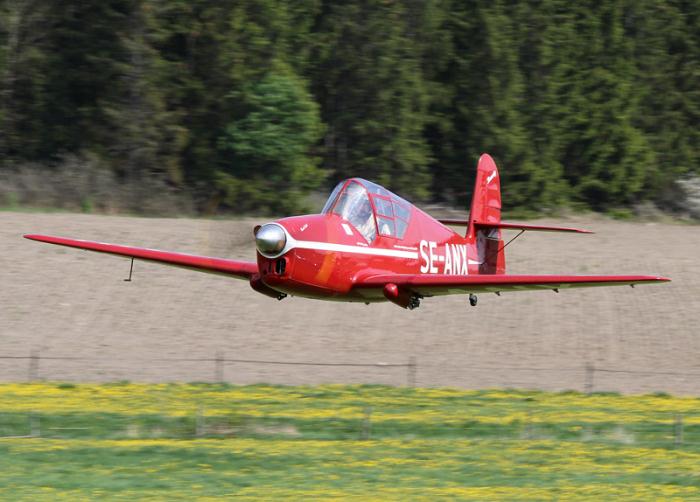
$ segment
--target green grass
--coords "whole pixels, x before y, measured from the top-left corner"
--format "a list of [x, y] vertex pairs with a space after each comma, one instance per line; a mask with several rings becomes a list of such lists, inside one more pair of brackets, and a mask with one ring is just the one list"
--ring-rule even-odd
[[[661, 395], [637, 396], [497, 390], [416, 389], [375, 386], [321, 386], [317, 387], [239, 386], [207, 384], [160, 385], [122, 384], [82, 385], [50, 384], [0, 384], [0, 437], [0, 486], [0, 499], [191, 499], [196, 497], [287, 498], [295, 499], [356, 497], [399, 500], [443, 497], [481, 500], [604, 499], [667, 499], [700, 498], [700, 399]], [[682, 445], [677, 443], [677, 416], [683, 419]]]

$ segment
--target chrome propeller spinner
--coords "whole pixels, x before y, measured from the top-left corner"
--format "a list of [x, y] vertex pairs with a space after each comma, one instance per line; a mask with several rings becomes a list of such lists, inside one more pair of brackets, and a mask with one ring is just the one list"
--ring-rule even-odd
[[263, 256], [270, 257], [275, 257], [284, 250], [287, 241], [286, 234], [282, 228], [276, 224], [265, 224], [259, 228], [255, 235], [256, 246], [258, 250]]

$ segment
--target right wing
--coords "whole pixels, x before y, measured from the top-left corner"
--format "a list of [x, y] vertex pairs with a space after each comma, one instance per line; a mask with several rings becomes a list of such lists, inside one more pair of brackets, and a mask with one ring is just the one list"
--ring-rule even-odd
[[426, 297], [441, 295], [487, 292], [497, 293], [511, 291], [534, 290], [557, 290], [565, 288], [572, 288], [602, 286], [616, 286], [667, 282], [671, 280], [665, 277], [634, 275], [604, 276], [529, 275], [481, 274], [462, 276], [439, 274], [402, 274], [392, 275], [388, 274], [368, 277], [357, 282], [354, 288], [382, 288], [388, 284], [394, 284], [400, 288]]
[[199, 271], [231, 276], [241, 279], [249, 279], [259, 271], [256, 262], [249, 262], [201, 256], [143, 248], [104, 243], [99, 242], [44, 235], [29, 234], [23, 236], [28, 239], [57, 245], [128, 257], [135, 259], [150, 261]]

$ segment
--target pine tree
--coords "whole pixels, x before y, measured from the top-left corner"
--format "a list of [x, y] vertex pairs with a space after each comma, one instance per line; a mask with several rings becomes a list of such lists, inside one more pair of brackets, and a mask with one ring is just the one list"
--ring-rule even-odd
[[[203, 0], [193, 1], [164, 2], [157, 14], [164, 35], [159, 44], [160, 55], [166, 62], [166, 72], [170, 82], [166, 99], [169, 109], [175, 110], [181, 118], [179, 123], [188, 131], [182, 159], [186, 182], [196, 186], [208, 210], [214, 210], [223, 201], [229, 206], [249, 209], [237, 186], [246, 185], [241, 180], [251, 180], [252, 165], [259, 165], [264, 156], [246, 155], [249, 166], [233, 153], [229, 132], [236, 122], [245, 120], [255, 99], [254, 85], [273, 73], [276, 62], [283, 62], [292, 74], [305, 68], [309, 46], [306, 38], [315, 15], [316, 0], [291, 3], [268, 0], [229, 1], [213, 3]], [[277, 202], [278, 194], [270, 190], [272, 185], [251, 182], [251, 188], [257, 195], [251, 199], [260, 204], [267, 201]], [[315, 166], [313, 158], [309, 157], [309, 166]], [[303, 188], [294, 186], [298, 193]]]
[[46, 80], [42, 72], [43, 65], [47, 54], [46, 37], [51, 24], [48, 14], [48, 7], [44, 2], [25, 0], [5, 0], [0, 3], [0, 159], [4, 162], [12, 159], [37, 158], [41, 147], [40, 133], [42, 129], [40, 119], [45, 100], [43, 90]]
[[101, 104], [114, 133], [104, 147], [117, 172], [134, 179], [151, 177], [164, 178], [174, 184], [182, 183], [181, 154], [187, 135], [185, 128], [178, 123], [179, 111], [167, 109], [166, 95], [163, 90], [168, 83], [164, 70], [165, 64], [156, 48], [162, 36], [158, 31], [155, 17], [157, 13], [153, 6], [137, 0], [131, 4], [125, 28], [120, 34], [118, 41], [126, 56], [118, 65], [119, 76], [114, 83], [116, 90], [112, 99]]
[[443, 77], [452, 84], [453, 96], [450, 108], [454, 127], [444, 141], [451, 145], [452, 156], [443, 169], [448, 172], [442, 176], [463, 188], [457, 192], [461, 204], [466, 204], [466, 196], [471, 188], [468, 173], [473, 173], [480, 153], [488, 152], [493, 155], [501, 170], [504, 194], [510, 207], [537, 207], [552, 200], [559, 179], [556, 172], [548, 171], [536, 161], [529, 139], [522, 114], [525, 87], [518, 63], [518, 37], [517, 26], [509, 6], [501, 2], [492, 2], [489, 6], [458, 3], [453, 13], [452, 28], [454, 44], [449, 72]]
[[322, 117], [327, 126], [324, 142], [325, 153], [324, 164], [331, 172], [332, 180], [352, 176], [365, 177], [410, 196], [426, 198], [429, 192], [430, 175], [428, 169], [430, 154], [423, 132], [429, 120], [429, 103], [428, 88], [422, 74], [422, 55], [418, 31], [424, 11], [418, 3], [410, 8], [399, 2], [360, 1], [351, 3], [329, 1], [324, 3], [323, 11], [315, 37], [313, 60], [313, 91], [322, 107]]
[[674, 184], [678, 178], [690, 172], [700, 173], [700, 130], [697, 126], [700, 120], [700, 8], [696, 2], [663, 2], [656, 0], [632, 2], [628, 9], [630, 21], [627, 25], [627, 34], [633, 41], [638, 71], [635, 79], [636, 87], [641, 96], [640, 102], [634, 114], [634, 123], [646, 134], [655, 154], [655, 165], [647, 180], [645, 193], [668, 207], [676, 206]]
[[370, 178], [414, 199], [436, 198], [466, 205], [477, 157], [484, 151], [493, 154], [501, 169], [507, 207], [540, 210], [572, 201], [601, 210], [633, 204], [649, 198], [673, 206], [677, 178], [700, 173], [700, 3], [686, 0], [626, 0], [570, 2], [563, 0], [495, 0], [489, 3], [451, 0], [349, 0], [218, 0], [135, 0], [40, 2], [36, 0], [0, 0], [0, 158], [5, 165], [31, 160], [61, 169], [58, 159], [67, 154], [90, 157], [126, 179], [157, 177], [196, 194], [203, 208], [214, 210], [221, 204], [235, 209], [281, 211], [300, 207], [305, 191], [321, 182], [357, 175]]
[[542, 2], [536, 1], [519, 2], [512, 10], [512, 18], [518, 29], [516, 49], [518, 53], [518, 64], [523, 80], [523, 95], [520, 109], [527, 138], [534, 162], [538, 167], [538, 194], [529, 206], [539, 210], [566, 205], [570, 196], [570, 188], [563, 176], [564, 170], [561, 157], [562, 147], [562, 105], [558, 92], [563, 84], [560, 78], [562, 67], [572, 63], [558, 57], [558, 48], [576, 34], [572, 32], [570, 23], [565, 22], [569, 6], [568, 2], [556, 0]]
[[635, 70], [630, 41], [624, 35], [624, 10], [619, 2], [579, 4], [574, 8], [569, 8], [558, 16], [558, 36], [552, 78], [556, 83], [555, 95], [558, 103], [554, 113], [555, 121], [559, 126], [557, 133], [558, 156], [564, 169], [564, 176], [573, 190], [575, 198], [596, 209], [602, 209], [634, 203], [640, 199], [645, 180], [653, 165], [653, 156], [644, 136], [633, 124], [632, 115], [639, 101], [633, 85]]

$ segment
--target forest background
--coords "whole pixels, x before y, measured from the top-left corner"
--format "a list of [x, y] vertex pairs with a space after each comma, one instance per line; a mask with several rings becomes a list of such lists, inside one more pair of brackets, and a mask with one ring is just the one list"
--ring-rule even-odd
[[223, 212], [283, 213], [311, 209], [308, 194], [328, 190], [340, 179], [353, 176], [369, 178], [415, 201], [467, 205], [478, 155], [491, 152], [500, 167], [507, 208], [540, 213], [569, 207], [619, 213], [645, 203], [673, 211], [685, 211], [690, 187], [700, 176], [700, 2], [693, 0], [524, 1], [394, 0], [63, 0], [0, 0], [0, 206], [38, 205], [106, 212], [217, 214]]

